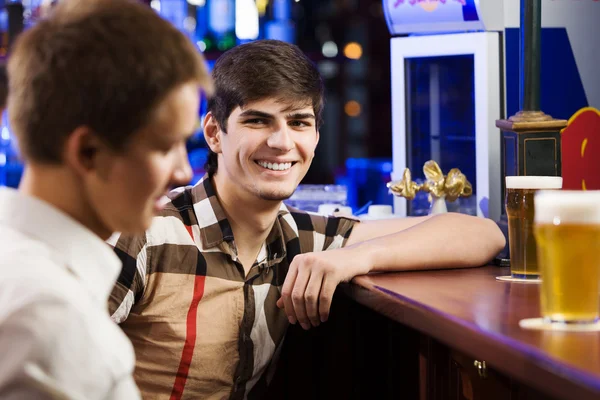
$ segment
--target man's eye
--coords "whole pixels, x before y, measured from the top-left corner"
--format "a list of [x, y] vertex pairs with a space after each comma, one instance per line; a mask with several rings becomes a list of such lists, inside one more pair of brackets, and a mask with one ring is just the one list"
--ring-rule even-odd
[[267, 122], [264, 119], [256, 118], [252, 119], [250, 119], [245, 121], [245, 123], [250, 124], [264, 124]]
[[309, 127], [311, 126], [310, 123], [304, 121], [298, 120], [294, 121], [290, 121], [289, 125], [291, 126], [298, 127]]

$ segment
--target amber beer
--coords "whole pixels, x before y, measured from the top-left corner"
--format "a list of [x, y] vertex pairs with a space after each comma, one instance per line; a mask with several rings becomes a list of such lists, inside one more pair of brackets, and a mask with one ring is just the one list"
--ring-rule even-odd
[[539, 273], [535, 238], [533, 233], [534, 215], [534, 194], [541, 189], [562, 189], [562, 177], [536, 176], [506, 176], [506, 210], [508, 221], [509, 244], [511, 275], [516, 278], [535, 279], [539, 278]]
[[588, 323], [598, 321], [600, 306], [600, 191], [540, 191], [535, 198], [535, 233], [538, 245], [538, 257], [542, 281], [541, 288], [541, 304], [542, 316], [551, 322]]

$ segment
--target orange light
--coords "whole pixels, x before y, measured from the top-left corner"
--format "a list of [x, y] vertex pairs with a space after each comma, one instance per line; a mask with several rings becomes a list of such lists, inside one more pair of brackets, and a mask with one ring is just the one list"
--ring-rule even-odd
[[362, 55], [362, 49], [361, 45], [355, 42], [349, 42], [344, 48], [344, 54], [347, 58], [359, 60]]
[[344, 110], [347, 115], [351, 117], [356, 117], [360, 115], [361, 113], [361, 105], [357, 101], [351, 100], [346, 103], [344, 107]]
[[421, 1], [420, 5], [425, 11], [429, 12], [433, 12], [438, 6], [438, 0], [426, 0], [422, 2]]

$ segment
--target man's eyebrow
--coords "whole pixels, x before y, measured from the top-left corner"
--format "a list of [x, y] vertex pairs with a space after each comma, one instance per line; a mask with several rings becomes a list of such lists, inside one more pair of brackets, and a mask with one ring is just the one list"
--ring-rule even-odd
[[287, 115], [286, 114], [286, 119], [316, 119], [313, 113], [292, 113]]
[[244, 111], [238, 116], [241, 117], [247, 117], [251, 116], [254, 117], [259, 117], [268, 119], [272, 119], [273, 115], [271, 114], [256, 110], [250, 109], [245, 111]]

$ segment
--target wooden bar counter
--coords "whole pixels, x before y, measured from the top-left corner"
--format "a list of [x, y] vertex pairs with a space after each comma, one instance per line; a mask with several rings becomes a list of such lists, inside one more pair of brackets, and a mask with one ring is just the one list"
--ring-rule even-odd
[[415, 329], [423, 335], [420, 357], [420, 398], [450, 399], [455, 398], [513, 399], [548, 398], [582, 400], [600, 398], [600, 332], [568, 332], [523, 330], [518, 324], [520, 319], [539, 317], [539, 284], [509, 283], [494, 280], [497, 275], [509, 275], [508, 269], [489, 266], [481, 268], [377, 274], [355, 278], [350, 287], [350, 294], [353, 299], [392, 320]]
[[600, 399], [600, 333], [557, 332], [522, 330], [517, 322], [524, 318], [539, 317], [539, 285], [495, 281], [496, 276], [510, 274], [507, 268], [488, 266], [479, 268], [375, 274], [355, 278], [350, 284], [340, 285], [334, 298], [329, 321], [306, 332], [298, 326], [290, 326], [274, 378], [266, 390], [266, 399], [368, 399], [439, 400], [519, 400]]

